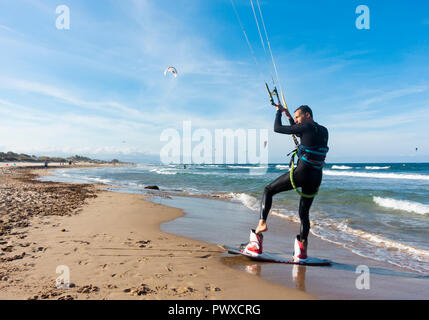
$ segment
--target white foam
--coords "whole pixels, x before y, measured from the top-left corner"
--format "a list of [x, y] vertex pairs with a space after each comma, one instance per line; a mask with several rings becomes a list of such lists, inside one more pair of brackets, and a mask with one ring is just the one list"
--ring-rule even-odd
[[402, 243], [397, 241], [387, 239], [375, 234], [367, 233], [367, 232], [349, 227], [347, 224], [343, 223], [344, 224], [340, 224], [340, 230], [367, 240], [371, 243], [374, 243], [383, 247], [391, 249], [398, 249], [398, 250], [423, 257], [429, 258], [429, 251], [413, 247]]
[[373, 196], [373, 201], [378, 204], [378, 205], [386, 208], [404, 211], [414, 213], [420, 214], [422, 215], [429, 214], [429, 205], [424, 204], [417, 202], [410, 201], [404, 200], [400, 200], [389, 198], [385, 198]]
[[353, 167], [341, 165], [334, 165], [330, 168], [332, 169], [341, 170], [346, 170], [353, 169]]
[[[412, 270], [424, 273], [429, 272], [429, 267], [428, 263], [429, 255], [429, 251], [396, 241], [385, 238], [381, 236], [350, 227], [346, 221], [338, 221], [328, 218], [317, 221], [312, 225], [311, 231], [314, 235], [318, 236], [324, 240], [334, 243], [346, 248], [359, 255], [372, 258], [381, 261], [386, 261], [395, 265], [408, 268]], [[373, 252], [377, 252], [376, 256]]]
[[245, 206], [250, 209], [255, 211], [259, 210], [259, 200], [252, 196], [245, 193], [230, 193], [226, 196], [233, 200], [239, 201], [240, 202]]
[[389, 169], [392, 167], [390, 166], [381, 166], [383, 167], [377, 166], [365, 166], [365, 169], [368, 170], [382, 170]]
[[289, 169], [289, 166], [287, 165], [276, 165], [276, 167], [275, 168], [280, 170]]
[[97, 182], [107, 184], [112, 183], [112, 180], [108, 179], [99, 178], [97, 177], [79, 176], [70, 176], [73, 178], [79, 181], [85, 180], [86, 181]]
[[232, 165], [228, 165], [227, 168], [236, 169], [252, 169], [257, 168], [259, 167], [250, 166], [246, 166]]
[[324, 170], [323, 173], [327, 175], [334, 176], [345, 176], [358, 177], [369, 178], [386, 179], [390, 179], [413, 180], [422, 180], [429, 181], [429, 175], [415, 174], [409, 174], [387, 173], [380, 173], [348, 171], [343, 172], [337, 171], [328, 170]]
[[275, 215], [283, 219], [284, 219], [298, 223], [300, 223], [300, 219], [297, 216], [295, 212], [288, 211], [284, 209], [279, 208], [275, 208], [270, 211], [270, 215]]
[[173, 175], [177, 174], [177, 171], [173, 171], [169, 169], [151, 169], [150, 172], [154, 172], [158, 174], [165, 175]]

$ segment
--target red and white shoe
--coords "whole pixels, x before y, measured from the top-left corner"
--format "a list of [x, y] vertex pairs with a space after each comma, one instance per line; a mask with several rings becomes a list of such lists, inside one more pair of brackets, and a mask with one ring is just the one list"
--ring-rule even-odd
[[293, 258], [294, 262], [297, 262], [306, 261], [308, 257], [307, 256], [307, 241], [301, 241], [300, 237], [301, 236], [297, 235], [294, 245], [294, 253]]
[[249, 242], [243, 250], [243, 253], [246, 254], [253, 256], [257, 256], [263, 253], [263, 234], [261, 233], [257, 234], [256, 235], [255, 230], [252, 229], [250, 233], [250, 238]]

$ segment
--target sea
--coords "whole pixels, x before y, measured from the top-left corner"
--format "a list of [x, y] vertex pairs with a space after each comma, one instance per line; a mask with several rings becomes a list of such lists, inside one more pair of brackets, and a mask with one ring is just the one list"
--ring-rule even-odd
[[[348, 249], [357, 255], [374, 259], [421, 274], [429, 274], [429, 163], [343, 163], [339, 164], [327, 164], [323, 171], [323, 183], [310, 211], [311, 233], [315, 236]], [[283, 174], [287, 174], [289, 168], [287, 164], [250, 165], [222, 164], [199, 165], [195, 164], [184, 165], [137, 164], [130, 166], [125, 166], [94, 168], [59, 169], [54, 171], [52, 176], [41, 179], [68, 182], [103, 183], [113, 187], [112, 190], [123, 192], [145, 194], [149, 192], [145, 187], [156, 185], [164, 195], [195, 197], [205, 197], [238, 203], [254, 212], [256, 225], [259, 215], [260, 201], [265, 186]], [[294, 190], [275, 195], [271, 214], [283, 219], [300, 222], [297, 214], [299, 196]]]

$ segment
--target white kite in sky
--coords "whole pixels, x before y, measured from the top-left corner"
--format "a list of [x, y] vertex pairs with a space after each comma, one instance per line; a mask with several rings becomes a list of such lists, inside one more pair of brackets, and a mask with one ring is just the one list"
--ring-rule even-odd
[[175, 78], [177, 78], [178, 74], [178, 73], [175, 67], [168, 67], [164, 72], [165, 77], [169, 72], [172, 73]]

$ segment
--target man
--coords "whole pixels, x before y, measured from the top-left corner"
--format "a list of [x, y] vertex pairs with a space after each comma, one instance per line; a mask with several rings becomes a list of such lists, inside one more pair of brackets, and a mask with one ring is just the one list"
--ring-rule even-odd
[[[302, 187], [302, 192], [297, 191], [301, 196], [299, 206], [299, 216], [301, 221], [300, 234], [295, 238], [294, 253], [293, 258], [295, 262], [305, 261], [307, 257], [308, 236], [310, 228], [309, 213], [314, 197], [317, 193], [322, 180], [322, 169], [328, 148], [328, 130], [324, 127], [314, 122], [312, 111], [308, 106], [304, 105], [299, 107], [294, 113], [295, 122], [288, 110], [277, 104], [277, 112], [274, 127], [274, 132], [285, 134], [294, 134], [301, 139], [301, 143], [297, 149], [298, 160], [298, 164], [296, 168], [293, 172], [292, 181], [290, 172], [281, 176], [265, 187], [261, 204], [260, 217], [259, 223], [256, 229], [251, 231], [250, 237], [250, 241], [244, 249], [244, 253], [256, 256], [262, 253], [263, 235], [262, 233], [268, 230], [266, 222], [268, 214], [271, 208], [273, 196], [281, 192]], [[281, 121], [282, 111], [289, 118], [290, 126], [283, 126]]]

